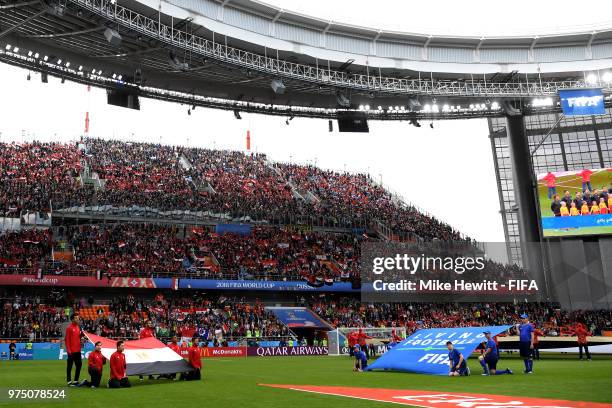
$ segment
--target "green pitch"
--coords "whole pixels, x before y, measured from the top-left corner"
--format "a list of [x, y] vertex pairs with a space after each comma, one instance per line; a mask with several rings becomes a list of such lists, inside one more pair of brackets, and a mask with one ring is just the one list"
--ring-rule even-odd
[[[566, 190], [570, 192], [571, 196], [575, 197], [576, 192], [582, 192], [582, 178], [577, 175], [568, 175], [564, 176], [558, 177], [556, 181], [557, 186], [556, 190], [558, 195], [562, 198]], [[550, 217], [554, 216], [550, 207], [553, 200], [548, 198], [548, 189], [544, 180], [538, 180], [538, 192], [541, 215], [543, 217]], [[609, 188], [611, 180], [611, 172], [604, 170], [599, 171], [593, 170], [594, 172], [591, 177], [591, 185], [593, 189]]]
[[548, 229], [544, 230], [544, 236], [547, 237], [576, 236], [579, 235], [587, 235], [608, 234], [612, 233], [612, 227], [585, 227], [578, 229], [570, 230]]
[[[612, 358], [598, 357], [590, 362], [569, 358], [549, 357], [535, 362], [535, 374], [522, 375], [522, 360], [505, 356], [501, 361], [500, 368], [510, 367], [516, 374], [493, 377], [483, 377], [478, 362], [473, 358], [468, 361], [474, 375], [468, 377], [450, 378], [446, 377], [387, 372], [356, 373], [351, 371], [353, 361], [346, 356], [338, 357], [287, 357], [203, 359], [203, 380], [199, 382], [184, 382], [165, 380], [146, 380], [140, 383], [136, 377], [131, 377], [132, 388], [113, 390], [103, 388], [97, 389], [71, 388], [64, 385], [65, 361], [34, 361], [0, 362], [0, 406], [75, 407], [99, 407], [103, 408], [140, 407], [158, 408], [191, 406], [212, 407], [264, 408], [273, 407], [283, 408], [300, 407], [317, 408], [340, 407], [380, 407], [390, 404], [342, 397], [313, 394], [258, 386], [258, 383], [313, 385], [328, 385], [445, 391], [455, 391], [551, 398], [584, 401], [612, 402]], [[69, 400], [58, 402], [7, 402], [6, 395], [9, 388], [45, 389], [64, 388]], [[105, 381], [109, 366], [105, 366]]]

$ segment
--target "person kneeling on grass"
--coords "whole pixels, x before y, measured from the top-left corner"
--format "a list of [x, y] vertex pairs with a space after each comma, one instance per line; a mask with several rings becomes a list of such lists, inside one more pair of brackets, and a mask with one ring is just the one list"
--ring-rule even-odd
[[88, 357], [88, 371], [92, 381], [84, 380], [78, 386], [91, 386], [91, 388], [96, 388], [100, 386], [101, 378], [102, 378], [103, 366], [107, 361], [105, 357], [101, 354], [102, 343], [99, 341], [95, 343], [95, 350], [90, 353]]
[[181, 380], [191, 381], [192, 380], [201, 380], [201, 366], [202, 368], [201, 359], [201, 351], [199, 346], [198, 337], [194, 335], [190, 349], [189, 347], [188, 356], [189, 362], [193, 370], [188, 372], [181, 375]]
[[367, 367], [368, 365], [368, 359], [366, 354], [361, 348], [359, 345], [355, 345], [353, 349], [353, 354], [355, 358], [355, 365], [353, 369], [353, 371], [360, 372], [364, 371]]
[[494, 375], [513, 374], [513, 372], [508, 368], [502, 371], [497, 371], [497, 364], [499, 360], [498, 347], [491, 335], [491, 331], [485, 331], [484, 333], [487, 340], [484, 344], [485, 344], [485, 348], [484, 352], [482, 356], [482, 362], [486, 366], [485, 375]]
[[463, 355], [456, 349], [451, 341], [447, 341], [446, 345], [449, 351], [448, 355], [449, 361], [449, 376], [466, 376], [470, 375], [470, 371], [468, 367], [467, 368], [467, 363]]
[[126, 372], [126, 361], [124, 353], [123, 355], [124, 347], [124, 341], [118, 341], [116, 345], [118, 350], [112, 354], [110, 360], [110, 377], [108, 383], [108, 388], [132, 387], [127, 377]]

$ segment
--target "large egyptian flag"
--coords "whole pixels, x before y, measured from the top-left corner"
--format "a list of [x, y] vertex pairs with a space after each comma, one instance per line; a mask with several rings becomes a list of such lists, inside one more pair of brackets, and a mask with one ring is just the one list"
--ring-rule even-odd
[[[144, 375], [163, 374], [180, 373], [194, 370], [191, 366], [178, 354], [154, 337], [144, 338], [144, 339], [128, 341], [124, 341], [124, 353], [126, 358], [127, 370], [127, 375]], [[99, 341], [102, 343], [102, 353], [108, 360], [116, 350], [116, 341], [86, 332], [85, 333], [90, 342], [94, 344]]]
[[472, 327], [425, 329], [419, 330], [386, 352], [365, 370], [402, 371], [438, 375], [448, 375], [448, 364], [449, 360], [446, 342], [451, 341], [459, 352], [467, 359], [477, 346], [486, 340], [483, 332], [488, 331], [495, 336], [508, 330], [511, 326], [490, 326], [486, 327]]

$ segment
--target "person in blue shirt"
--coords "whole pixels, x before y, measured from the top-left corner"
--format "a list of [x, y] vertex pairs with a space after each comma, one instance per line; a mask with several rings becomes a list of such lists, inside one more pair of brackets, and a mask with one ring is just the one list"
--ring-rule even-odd
[[485, 360], [484, 352], [486, 351], [487, 347], [486, 348], [487, 342], [485, 339], [484, 342], [483, 340], [478, 348], [481, 352], [481, 354], [478, 358], [479, 363], [482, 367], [483, 371], [482, 375], [485, 376], [489, 375], [489, 369]]
[[448, 355], [449, 361], [449, 376], [466, 376], [470, 375], [470, 371], [468, 367], [465, 359], [461, 353], [456, 349], [451, 341], [447, 341], [446, 345], [449, 351]]
[[529, 321], [528, 314], [521, 314], [522, 324], [518, 326], [519, 332], [519, 346], [520, 354], [524, 361], [525, 368], [524, 373], [529, 374], [533, 373], [533, 358], [532, 360], [534, 345], [534, 327]]
[[482, 360], [486, 366], [485, 375], [493, 375], [514, 374], [511, 370], [507, 368], [502, 371], [497, 371], [497, 364], [499, 360], [499, 353], [497, 345], [495, 341], [492, 337], [490, 331], [485, 331], [484, 334], [485, 334], [486, 342], [484, 342], [484, 352], [482, 356], [483, 360]]
[[354, 346], [355, 366], [353, 371], [359, 371], [359, 372], [363, 371], [367, 368], [368, 364], [367, 356], [365, 352], [361, 349], [359, 345]]

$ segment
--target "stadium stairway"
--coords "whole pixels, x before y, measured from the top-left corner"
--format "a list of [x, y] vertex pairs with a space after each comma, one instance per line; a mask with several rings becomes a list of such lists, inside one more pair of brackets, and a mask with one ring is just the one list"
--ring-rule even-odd
[[188, 159], [182, 154], [181, 154], [179, 158], [179, 162], [182, 168], [186, 170], [191, 170], [193, 166], [192, 165]]
[[[295, 198], [300, 199], [298, 200], [306, 201], [303, 195], [298, 189], [298, 188], [294, 183], [290, 181], [286, 181], [286, 185], [287, 185], [291, 188], [292, 194]], [[282, 170], [269, 161], [267, 160], [266, 159], [265, 164], [280, 177], [284, 180], [288, 180], [287, 179], [286, 175], [282, 172]]]
[[377, 219], [373, 221], [373, 228], [377, 233], [380, 237], [384, 238], [385, 241], [392, 241], [393, 235], [391, 228], [381, 221]]

